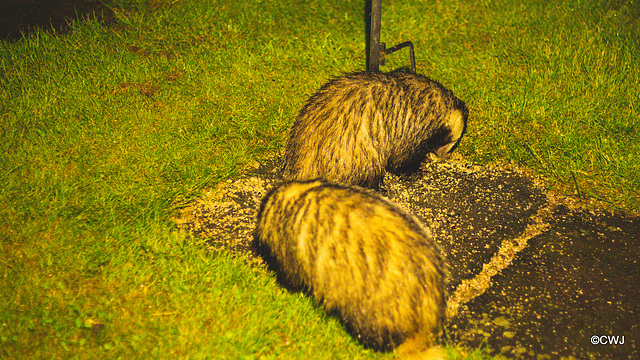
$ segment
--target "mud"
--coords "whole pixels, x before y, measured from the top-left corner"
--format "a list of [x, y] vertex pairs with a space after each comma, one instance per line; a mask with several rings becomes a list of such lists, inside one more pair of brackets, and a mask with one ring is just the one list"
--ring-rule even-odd
[[[448, 303], [446, 332], [448, 342], [469, 347], [486, 346], [491, 354], [517, 359], [606, 359], [639, 358], [638, 340], [640, 336], [640, 265], [636, 257], [640, 250], [640, 218], [601, 211], [593, 212], [579, 206], [571, 199], [559, 197], [546, 189], [542, 180], [514, 166], [481, 166], [458, 159], [448, 162], [432, 162], [425, 164], [420, 178], [408, 181], [387, 174], [381, 192], [416, 216], [427, 225], [443, 249], [451, 268], [450, 298]], [[176, 222], [193, 235], [205, 239], [213, 249], [223, 248], [250, 254], [250, 244], [255, 218], [260, 201], [269, 189], [281, 180], [276, 159], [250, 167], [243, 178], [224, 182], [181, 210]], [[592, 345], [591, 336], [617, 336], [618, 345]], [[260, 258], [250, 257], [252, 266], [262, 266]], [[616, 338], [597, 338], [609, 342]]]

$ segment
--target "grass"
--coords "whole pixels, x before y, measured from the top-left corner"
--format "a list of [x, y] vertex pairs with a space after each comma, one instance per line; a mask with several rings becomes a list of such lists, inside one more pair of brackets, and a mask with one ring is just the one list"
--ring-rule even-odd
[[[110, 1], [117, 22], [107, 27], [94, 20], [78, 21], [67, 36], [38, 31], [15, 43], [0, 42], [0, 355], [4, 358], [336, 358], [389, 358], [393, 355], [367, 352], [304, 296], [288, 294], [276, 284], [273, 276], [245, 266], [242, 258], [224, 251], [211, 252], [174, 230], [169, 218], [175, 208], [221, 180], [238, 175], [243, 164], [267, 157], [283, 147], [287, 130], [302, 102], [332, 75], [365, 68], [363, 7], [359, 2], [281, 1], [124, 1]], [[389, 46], [408, 40], [415, 42], [418, 71], [441, 81], [471, 106], [469, 130], [459, 150], [468, 159], [482, 163], [515, 162], [547, 176], [552, 187], [568, 195], [598, 199], [619, 210], [639, 211], [640, 123], [636, 101], [640, 97], [638, 56], [640, 49], [639, 3], [632, 1], [590, 1], [568, 4], [557, 1], [472, 1], [426, 2], [384, 1], [381, 39]], [[389, 56], [384, 71], [408, 65], [408, 54], [402, 52]]]

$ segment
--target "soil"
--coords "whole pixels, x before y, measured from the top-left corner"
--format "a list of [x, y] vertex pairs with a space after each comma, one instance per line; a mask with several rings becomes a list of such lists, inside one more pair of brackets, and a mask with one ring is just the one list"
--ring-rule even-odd
[[[470, 347], [486, 346], [491, 354], [517, 359], [599, 359], [640, 358], [640, 265], [636, 257], [640, 250], [640, 218], [604, 211], [593, 212], [579, 206], [571, 199], [560, 197], [547, 190], [540, 179], [514, 166], [482, 166], [459, 159], [447, 162], [430, 162], [425, 164], [419, 177], [409, 181], [387, 174], [381, 192], [400, 206], [414, 214], [427, 225], [445, 253], [451, 273], [446, 330], [447, 342]], [[268, 190], [281, 181], [277, 159], [251, 166], [242, 178], [221, 183], [182, 209], [176, 221], [194, 236], [205, 239], [213, 249], [225, 248], [245, 254], [252, 266], [264, 267], [260, 258], [253, 255], [250, 245], [255, 218], [261, 200]], [[600, 342], [614, 340], [603, 336], [617, 336], [619, 345], [592, 344], [592, 335]]]

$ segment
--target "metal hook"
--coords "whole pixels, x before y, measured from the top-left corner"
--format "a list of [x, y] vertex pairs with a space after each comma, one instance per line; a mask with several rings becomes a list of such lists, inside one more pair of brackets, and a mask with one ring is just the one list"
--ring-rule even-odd
[[415, 58], [414, 47], [411, 41], [407, 41], [386, 50], [386, 43], [380, 43], [380, 66], [384, 66], [385, 62], [385, 55], [387, 55], [406, 47], [409, 47], [410, 51], [410, 55], [411, 69], [413, 73], [416, 73]]

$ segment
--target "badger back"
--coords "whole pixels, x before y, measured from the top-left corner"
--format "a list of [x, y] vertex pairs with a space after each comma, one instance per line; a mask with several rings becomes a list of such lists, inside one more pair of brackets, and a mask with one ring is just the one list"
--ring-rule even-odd
[[257, 245], [278, 274], [279, 279], [288, 288], [306, 290], [327, 312], [338, 315], [352, 335], [366, 346], [379, 350], [389, 350], [401, 344], [407, 339], [437, 332], [444, 317], [446, 266], [438, 246], [418, 220], [379, 195], [362, 189], [316, 181], [285, 183], [274, 190], [264, 199], [258, 218], [255, 236]]

